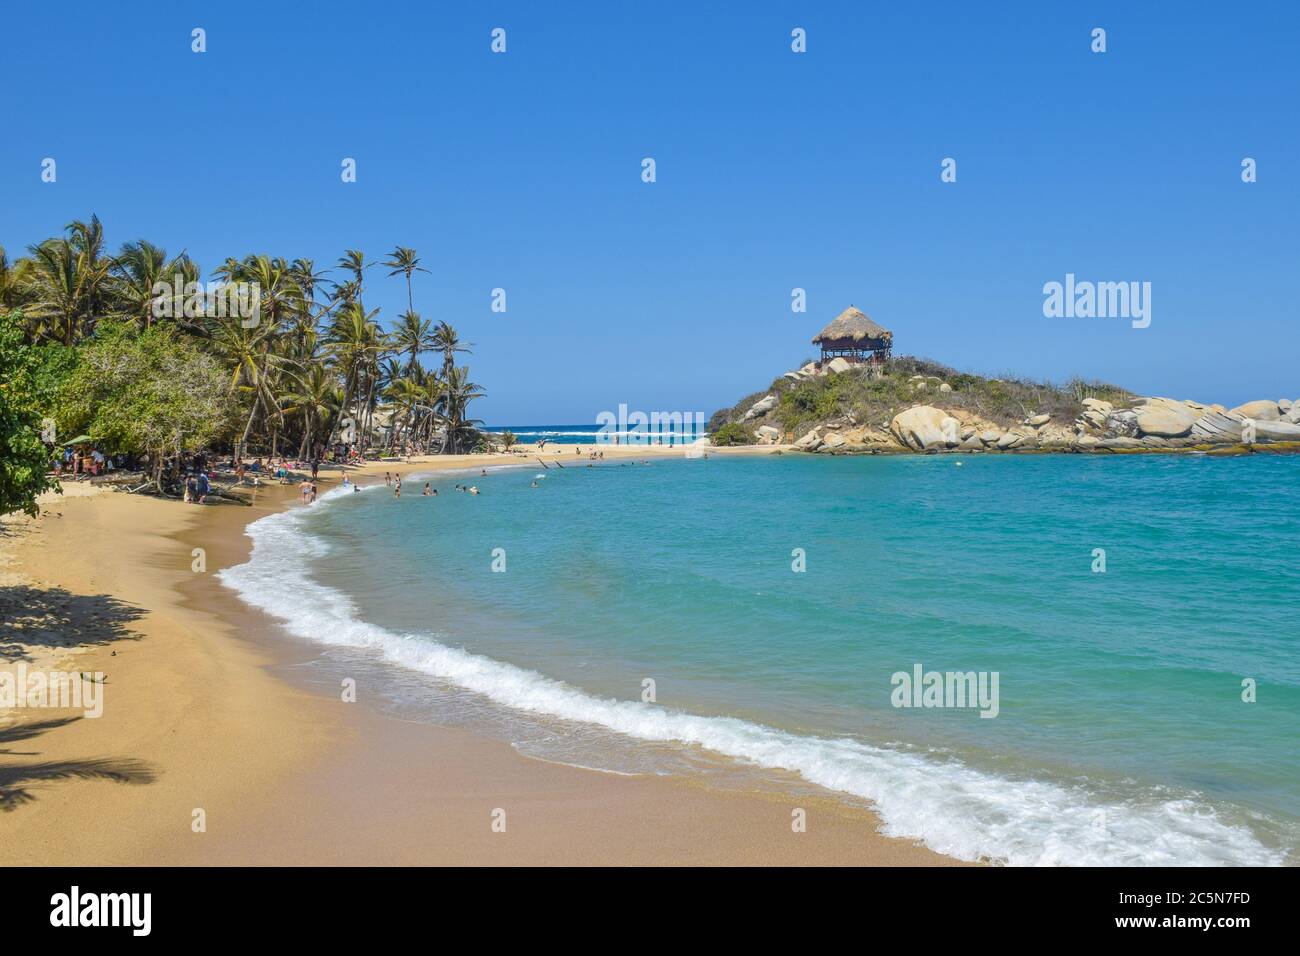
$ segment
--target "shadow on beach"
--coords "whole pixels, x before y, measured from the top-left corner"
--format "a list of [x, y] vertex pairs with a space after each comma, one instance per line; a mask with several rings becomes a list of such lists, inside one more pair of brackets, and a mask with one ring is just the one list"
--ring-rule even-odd
[[[37, 799], [30, 787], [64, 780], [106, 780], [119, 783], [140, 785], [152, 783], [157, 776], [150, 766], [142, 761], [128, 758], [97, 758], [80, 760], [65, 760], [12, 764], [0, 761], [0, 812], [10, 812]], [[69, 717], [26, 722], [0, 728], [0, 756], [31, 756], [35, 754], [7, 749], [6, 744], [33, 739], [47, 732], [67, 725], [83, 718]]]
[[30, 649], [35, 647], [70, 648], [103, 645], [114, 641], [140, 638], [126, 629], [126, 625], [142, 617], [143, 611], [108, 595], [80, 596], [59, 588], [40, 588], [20, 585], [0, 588], [0, 663], [14, 663], [31, 660]]

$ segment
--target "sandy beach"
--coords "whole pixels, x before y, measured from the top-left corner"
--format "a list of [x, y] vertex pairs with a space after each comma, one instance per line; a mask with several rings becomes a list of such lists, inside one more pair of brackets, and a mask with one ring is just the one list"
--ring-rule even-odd
[[[955, 862], [908, 842], [881, 837], [874, 814], [836, 799], [683, 778], [615, 775], [526, 758], [504, 743], [459, 730], [399, 720], [367, 705], [325, 696], [282, 676], [317, 652], [283, 634], [276, 622], [243, 604], [213, 576], [248, 557], [247, 523], [281, 508], [300, 507], [294, 488], [265, 483], [251, 492], [252, 508], [225, 502], [202, 507], [70, 485], [65, 496], [47, 496], [40, 519], [7, 518], [0, 536], [0, 582], [4, 588], [0, 667], [103, 673], [103, 715], [94, 719], [69, 710], [20, 708], [0, 713], [0, 863], [7, 865], [258, 864], [624, 864], [943, 865]], [[350, 473], [362, 483], [382, 481], [385, 470], [411, 476], [442, 469], [532, 465], [540, 457], [530, 447], [526, 455], [460, 456], [372, 463]], [[681, 448], [604, 448], [605, 458], [682, 456]], [[571, 446], [556, 446], [539, 455], [550, 467], [588, 464]], [[806, 811], [807, 832], [792, 832], [792, 810]], [[493, 812], [506, 810], [506, 832], [493, 831]], [[322, 491], [338, 484], [338, 472], [321, 471]], [[193, 570], [195, 548], [204, 549], [205, 569]], [[711, 455], [776, 451], [709, 449]]]

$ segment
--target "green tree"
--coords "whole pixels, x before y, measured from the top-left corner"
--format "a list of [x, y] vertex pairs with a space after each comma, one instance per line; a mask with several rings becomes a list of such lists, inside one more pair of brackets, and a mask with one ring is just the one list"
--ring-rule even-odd
[[17, 311], [0, 318], [0, 515], [21, 511], [34, 517], [40, 513], [36, 497], [47, 490], [59, 490], [58, 483], [48, 475], [51, 459], [50, 452], [42, 440], [43, 420], [42, 408], [49, 397], [47, 387], [39, 381], [38, 370], [40, 363], [37, 351], [26, 343], [20, 315]]
[[60, 389], [60, 423], [89, 432], [105, 453], [145, 452], [154, 484], [163, 490], [163, 466], [183, 452], [198, 450], [220, 437], [229, 437], [238, 426], [239, 407], [232, 397], [227, 373], [215, 358], [199, 350], [194, 339], [162, 324], [140, 332], [125, 322], [100, 321], [95, 337], [83, 346], [77, 367]]

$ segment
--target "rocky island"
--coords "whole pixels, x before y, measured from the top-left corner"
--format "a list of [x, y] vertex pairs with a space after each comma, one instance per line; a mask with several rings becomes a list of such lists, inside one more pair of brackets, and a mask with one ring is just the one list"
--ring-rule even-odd
[[892, 355], [892, 335], [852, 307], [836, 318], [813, 342], [822, 345], [823, 355], [779, 376], [769, 388], [715, 414], [709, 424], [713, 444], [789, 445], [800, 451], [825, 454], [1094, 452], [1115, 453], [1194, 451], [1229, 453], [1300, 450], [1300, 398], [1260, 399], [1232, 408], [1198, 401], [1136, 395], [1116, 385], [1075, 379], [1062, 385], [963, 373], [927, 359]]

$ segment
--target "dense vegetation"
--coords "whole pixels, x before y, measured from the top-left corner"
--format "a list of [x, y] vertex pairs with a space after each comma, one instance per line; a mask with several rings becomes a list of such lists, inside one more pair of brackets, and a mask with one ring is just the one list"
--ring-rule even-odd
[[0, 515], [21, 511], [34, 516], [38, 513], [36, 498], [41, 492], [58, 487], [47, 475], [50, 457], [43, 438], [47, 428], [40, 408], [49, 402], [50, 387], [41, 377], [41, 358], [36, 349], [27, 343], [15, 323], [0, 318]]
[[[863, 367], [801, 380], [778, 378], [767, 390], [747, 396], [731, 408], [718, 411], [709, 422], [710, 431], [719, 432], [729, 423], [737, 423], [746, 410], [766, 394], [775, 394], [780, 401], [767, 417], [744, 425], [746, 432], [770, 419], [797, 436], [817, 424], [844, 419], [885, 431], [894, 416], [912, 405], [930, 403], [950, 408], [961, 408], [1001, 425], [1010, 426], [1033, 414], [1050, 413], [1056, 421], [1072, 422], [1080, 413], [1082, 398], [1093, 397], [1117, 403], [1133, 397], [1125, 390], [1109, 384], [1076, 379], [1062, 385], [1010, 377], [992, 378], [960, 372], [932, 360], [903, 356], [891, 358], [881, 375], [868, 375]], [[945, 382], [952, 391], [940, 393], [937, 387]]]
[[[425, 270], [415, 250], [398, 246], [381, 263], [348, 249], [332, 269], [319, 270], [313, 261], [252, 254], [217, 265], [205, 290], [199, 265], [184, 253], [174, 256], [145, 240], [126, 242], [115, 255], [107, 253], [102, 225], [95, 216], [68, 224], [65, 234], [28, 247], [28, 255], [11, 260], [0, 247], [0, 317], [7, 353], [2, 371], [5, 459], [30, 454], [30, 423], [53, 419], [59, 438], [87, 433], [102, 453], [142, 455], [155, 477], [182, 454], [202, 449], [229, 451], [239, 444], [247, 456], [284, 454], [318, 458], [330, 447], [343, 442], [371, 452], [396, 449], [457, 453], [483, 446], [485, 440], [468, 408], [483, 392], [456, 357], [470, 350], [449, 323], [426, 320], [414, 309], [412, 275]], [[375, 265], [405, 280], [409, 306], [386, 330], [363, 298]], [[228, 309], [220, 290], [244, 290], [243, 310]], [[247, 290], [255, 290], [250, 314]]]

